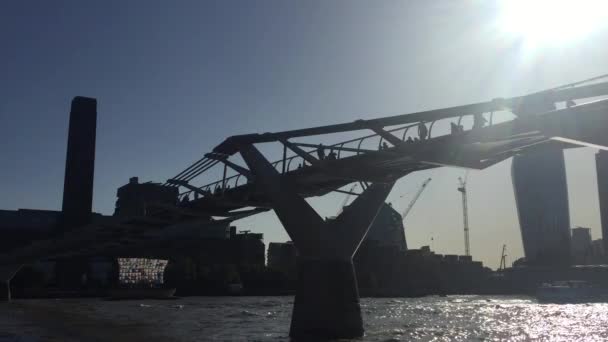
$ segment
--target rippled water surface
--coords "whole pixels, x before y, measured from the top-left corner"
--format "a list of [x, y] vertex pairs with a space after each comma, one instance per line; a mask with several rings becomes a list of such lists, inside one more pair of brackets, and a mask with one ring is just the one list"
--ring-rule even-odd
[[[293, 297], [193, 297], [175, 300], [159, 301], [107, 301], [96, 299], [22, 300], [0, 304], [0, 341], [234, 341], [286, 341]], [[572, 305], [538, 304], [533, 299], [522, 297], [451, 296], [410, 299], [361, 299], [367, 335], [361, 341], [517, 341], [540, 340], [563, 341], [608, 341], [608, 304], [578, 304]]]

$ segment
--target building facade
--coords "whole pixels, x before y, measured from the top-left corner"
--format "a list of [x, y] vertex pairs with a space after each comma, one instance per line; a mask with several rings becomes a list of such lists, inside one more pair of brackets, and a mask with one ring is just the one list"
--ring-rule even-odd
[[605, 261], [604, 256], [605, 254], [604, 243], [603, 239], [597, 239], [592, 241], [592, 245], [591, 247], [593, 258], [602, 262], [604, 262]]
[[154, 204], [166, 204], [173, 205], [177, 202], [178, 196], [178, 188], [163, 186], [161, 184], [148, 182], [144, 183], [139, 183], [138, 177], [131, 177], [128, 184], [121, 186], [117, 191], [117, 198], [114, 216], [128, 217], [129, 216], [146, 216]]
[[364, 241], [373, 241], [373, 242], [383, 246], [392, 246], [401, 251], [407, 250], [407, 244], [404, 229], [403, 220], [401, 214], [394, 209], [390, 203], [389, 204], [385, 203], [381, 208], [373, 223], [369, 229]]
[[279, 243], [275, 242], [269, 243], [268, 252], [268, 260], [267, 264], [268, 268], [279, 271], [291, 276], [295, 276], [297, 268], [297, 252], [294, 243], [290, 241], [283, 243]]
[[567, 183], [563, 150], [556, 148], [545, 148], [533, 152], [513, 157], [512, 168], [512, 179], [519, 221], [526, 261], [532, 264], [564, 264], [569, 262], [570, 256], [570, 224]]
[[579, 264], [586, 264], [590, 262], [592, 257], [592, 246], [591, 229], [583, 227], [577, 227], [572, 229], [571, 248], [572, 257], [574, 263]]
[[604, 237], [608, 236], [608, 152], [604, 151], [599, 151], [596, 155], [596, 166], [598, 190], [602, 231], [603, 245], [603, 250], [608, 252], [608, 239], [604, 238]]

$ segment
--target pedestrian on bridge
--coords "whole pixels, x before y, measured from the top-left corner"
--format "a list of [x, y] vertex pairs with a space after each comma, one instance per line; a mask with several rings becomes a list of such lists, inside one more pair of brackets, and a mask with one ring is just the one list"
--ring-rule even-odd
[[473, 128], [481, 128], [485, 126], [487, 122], [487, 121], [480, 112], [479, 114], [474, 114], [474, 121]]
[[427, 128], [424, 120], [422, 120], [418, 125], [418, 130], [419, 138], [421, 141], [426, 140], [428, 134], [428, 130]]
[[319, 144], [317, 148], [317, 152], [319, 160], [324, 160], [325, 158], [325, 149], [323, 145], [324, 144]]

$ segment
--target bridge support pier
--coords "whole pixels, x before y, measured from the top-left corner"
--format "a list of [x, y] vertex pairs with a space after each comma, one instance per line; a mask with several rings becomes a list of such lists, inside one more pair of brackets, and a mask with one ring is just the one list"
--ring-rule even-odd
[[2, 297], [0, 297], [3, 301], [10, 302], [11, 300], [11, 294], [10, 285], [10, 281], [4, 281], [2, 285], [2, 289], [0, 291], [2, 291]]
[[[0, 266], [0, 281], [2, 282], [2, 286], [0, 288], [0, 299], [8, 302], [12, 299], [10, 286], [10, 282], [17, 272], [21, 269], [22, 265], [16, 265], [12, 266]], [[5, 291], [3, 287], [7, 287]]]
[[354, 338], [362, 336], [364, 332], [356, 278], [352, 260], [309, 260], [299, 259], [298, 264], [298, 281], [290, 329], [290, 336], [295, 338], [302, 337], [346, 338]]
[[258, 150], [252, 145], [240, 146], [240, 153], [254, 175], [256, 191], [262, 191], [271, 202], [274, 210], [298, 250], [298, 282], [290, 329], [290, 337], [297, 339], [354, 338], [362, 336], [364, 332], [357, 283], [352, 258], [392, 188], [393, 184], [376, 183], [371, 185], [348, 207], [335, 219], [323, 220], [297, 191], [297, 187], [282, 177]]

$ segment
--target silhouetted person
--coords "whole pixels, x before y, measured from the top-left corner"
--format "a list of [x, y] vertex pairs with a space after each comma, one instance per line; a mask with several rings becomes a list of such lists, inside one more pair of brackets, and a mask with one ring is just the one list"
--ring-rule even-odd
[[332, 150], [331, 151], [327, 157], [328, 160], [336, 160], [337, 158], [337, 157], [336, 153]]
[[190, 201], [189, 196], [187, 193], [185, 196], [184, 195], [181, 201], [182, 204], [186, 204]]
[[480, 128], [484, 127], [487, 122], [487, 121], [480, 112], [479, 114], [474, 114], [474, 119], [473, 128]]
[[407, 138], [406, 142], [409, 143], [413, 143], [414, 141], [411, 136]]
[[321, 160], [325, 159], [325, 149], [323, 145], [324, 144], [319, 144], [317, 148], [317, 152], [319, 160]]
[[455, 134], [459, 132], [458, 126], [455, 123], [451, 122], [450, 125], [451, 134]]
[[421, 121], [418, 125], [418, 130], [419, 138], [421, 141], [426, 139], [428, 134], [428, 130], [424, 121]]
[[199, 194], [200, 193], [196, 192], [194, 194], [194, 199], [197, 200], [199, 199]]
[[383, 142], [382, 145], [382, 149], [386, 150], [387, 149], [389, 148], [388, 144], [385, 142]]

